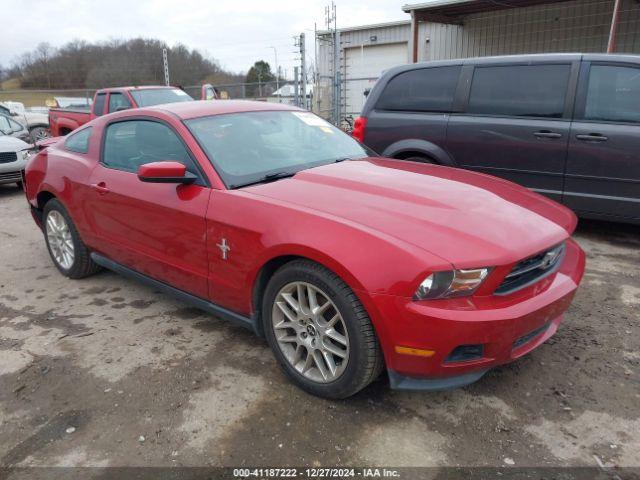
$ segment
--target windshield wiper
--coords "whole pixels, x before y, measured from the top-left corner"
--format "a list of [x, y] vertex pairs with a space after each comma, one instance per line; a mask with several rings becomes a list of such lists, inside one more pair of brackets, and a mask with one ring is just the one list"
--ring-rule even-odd
[[232, 188], [246, 187], [247, 186], [264, 183], [268, 183], [274, 181], [285, 178], [293, 177], [297, 172], [282, 171], [280, 172], [275, 172], [267, 174], [254, 181], [244, 184], [233, 185]]

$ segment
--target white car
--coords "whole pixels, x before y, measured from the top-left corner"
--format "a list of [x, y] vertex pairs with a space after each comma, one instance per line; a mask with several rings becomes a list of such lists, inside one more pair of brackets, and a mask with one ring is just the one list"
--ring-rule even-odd
[[28, 159], [30, 154], [29, 150], [32, 146], [19, 139], [9, 136], [0, 134], [0, 184], [6, 184], [15, 183], [21, 186], [22, 182], [22, 172], [25, 168]]
[[34, 142], [50, 137], [49, 128], [49, 124], [48, 113], [30, 111], [20, 102], [13, 102], [7, 101], [5, 102], [0, 102], [0, 113], [10, 116], [16, 121], [26, 127], [31, 137]]

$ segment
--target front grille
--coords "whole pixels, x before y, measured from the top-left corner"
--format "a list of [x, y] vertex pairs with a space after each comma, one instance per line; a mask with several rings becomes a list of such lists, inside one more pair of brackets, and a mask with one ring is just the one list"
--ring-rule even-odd
[[548, 323], [524, 335], [516, 340], [513, 344], [512, 349], [516, 349], [528, 343], [537, 337], [548, 329], [549, 325]]
[[21, 176], [21, 172], [17, 171], [19, 172], [1, 173], [0, 174], [0, 181], [13, 181], [17, 182], [22, 180]]
[[565, 243], [563, 243], [533, 256], [523, 260], [516, 264], [497, 289], [495, 293], [499, 295], [505, 295], [526, 287], [538, 281], [554, 272], [560, 265], [564, 256], [565, 248]]
[[0, 152], [0, 164], [7, 163], [9, 163], [17, 161], [17, 153], [15, 152]]

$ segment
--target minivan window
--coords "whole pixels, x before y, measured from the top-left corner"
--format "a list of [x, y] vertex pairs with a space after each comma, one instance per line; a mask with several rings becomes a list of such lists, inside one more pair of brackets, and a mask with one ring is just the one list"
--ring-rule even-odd
[[89, 141], [91, 135], [92, 127], [88, 127], [77, 131], [70, 134], [66, 139], [64, 145], [67, 150], [73, 151], [79, 153], [88, 153]]
[[97, 95], [94, 107], [94, 113], [96, 116], [100, 116], [104, 113], [105, 101], [106, 94], [102, 93]]
[[585, 119], [615, 122], [640, 122], [640, 69], [631, 67], [599, 65], [591, 65], [584, 114]]
[[563, 115], [566, 95], [571, 68], [569, 64], [542, 64], [538, 65], [520, 65], [475, 67], [467, 112], [475, 114], [535, 117], [559, 118]]
[[391, 79], [384, 89], [376, 105], [377, 109], [400, 111], [421, 111], [444, 112], [450, 112], [461, 66], [447, 66], [416, 69], [401, 73]]

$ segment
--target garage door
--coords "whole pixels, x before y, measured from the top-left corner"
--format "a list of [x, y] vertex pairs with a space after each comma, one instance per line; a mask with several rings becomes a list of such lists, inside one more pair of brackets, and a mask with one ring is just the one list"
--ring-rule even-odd
[[356, 116], [360, 114], [365, 100], [364, 91], [374, 85], [375, 81], [383, 71], [395, 66], [407, 63], [408, 53], [408, 47], [407, 42], [399, 43], [347, 48], [345, 52], [346, 56], [346, 77], [344, 85], [346, 102], [345, 111], [346, 115]]

